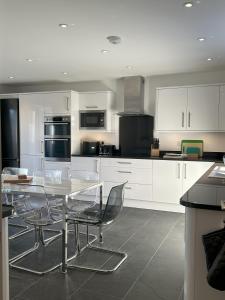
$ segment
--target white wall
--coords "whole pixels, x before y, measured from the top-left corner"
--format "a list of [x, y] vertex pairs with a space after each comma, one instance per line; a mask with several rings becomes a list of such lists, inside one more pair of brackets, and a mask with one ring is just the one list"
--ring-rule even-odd
[[[145, 112], [154, 115], [155, 113], [156, 87], [176, 86], [202, 84], [219, 83], [225, 83], [225, 70], [220, 71], [178, 74], [174, 74], [146, 77], [145, 82]], [[117, 111], [123, 111], [123, 84], [121, 79], [113, 79], [111, 80], [67, 83], [66, 82], [43, 83], [0, 86], [0, 91], [9, 92], [28, 92], [56, 90], [66, 90], [70, 89], [78, 91], [87, 91], [110, 90], [114, 91], [116, 100], [115, 105]], [[155, 132], [155, 136], [160, 139], [160, 146], [161, 150], [180, 150], [180, 141], [183, 139], [204, 139], [205, 151], [218, 151], [225, 152], [225, 133], [163, 133]], [[99, 134], [95, 133], [81, 133], [81, 139], [101, 140], [105, 140], [106, 143], [118, 144], [118, 136], [112, 133]]]

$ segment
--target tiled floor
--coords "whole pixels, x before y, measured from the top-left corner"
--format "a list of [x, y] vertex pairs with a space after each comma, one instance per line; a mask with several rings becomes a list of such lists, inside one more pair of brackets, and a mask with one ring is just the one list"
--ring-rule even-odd
[[[175, 213], [146, 210], [129, 208], [125, 208], [120, 216], [115, 223], [104, 230], [104, 246], [122, 250], [128, 252], [128, 258], [124, 264], [114, 274], [99, 274], [87, 271], [69, 270], [65, 276], [58, 270], [44, 276], [39, 276], [16, 270], [10, 270], [10, 287], [11, 299], [24, 300], [132, 300], [182, 300], [183, 278], [184, 246], [184, 215]], [[27, 239], [19, 242], [22, 246], [31, 242]], [[52, 256], [57, 255], [51, 252]]]

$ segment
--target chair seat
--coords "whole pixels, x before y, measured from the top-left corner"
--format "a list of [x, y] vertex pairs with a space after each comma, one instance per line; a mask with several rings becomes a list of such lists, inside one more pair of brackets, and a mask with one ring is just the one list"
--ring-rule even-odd
[[87, 223], [95, 225], [103, 223], [101, 221], [102, 212], [100, 212], [100, 208], [99, 204], [95, 204], [95, 205], [80, 212], [69, 212], [69, 219], [72, 219], [80, 223]]

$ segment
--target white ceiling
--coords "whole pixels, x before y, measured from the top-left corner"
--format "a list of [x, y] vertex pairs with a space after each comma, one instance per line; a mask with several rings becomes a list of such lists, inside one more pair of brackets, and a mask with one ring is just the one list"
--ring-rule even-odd
[[[194, 1], [194, 6], [190, 9], [184, 8], [182, 0], [27, 0], [2, 0], [0, 22], [1, 47], [0, 68], [0, 83], [16, 83], [40, 81], [77, 81], [96, 80], [106, 78], [114, 78], [130, 75], [149, 75], [225, 69], [225, 0], [206, 0]], [[123, 41], [120, 45], [112, 45], [105, 39], [109, 35], [119, 35]], [[58, 23], [75, 24], [65, 29], [59, 28]], [[196, 39], [201, 35], [208, 39], [201, 43]], [[101, 49], [111, 50], [106, 54], [101, 54]], [[215, 57], [211, 63], [207, 61], [207, 57]], [[133, 65], [133, 70], [126, 69], [126, 65]], [[33, 62], [27, 63], [25, 58], [32, 58]], [[66, 76], [61, 72], [69, 72]], [[16, 77], [10, 80], [8, 76]]]

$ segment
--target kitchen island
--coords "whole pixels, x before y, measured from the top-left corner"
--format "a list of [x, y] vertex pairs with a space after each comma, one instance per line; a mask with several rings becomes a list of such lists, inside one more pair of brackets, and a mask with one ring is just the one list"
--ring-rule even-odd
[[225, 213], [224, 209], [225, 197], [225, 177], [217, 178], [213, 177], [209, 177], [216, 166], [225, 166], [221, 164], [214, 164], [183, 196], [180, 201], [181, 205], [185, 206], [185, 268], [184, 291], [184, 300], [225, 300], [225, 293], [217, 290], [210, 287], [207, 281], [207, 271], [205, 255], [202, 239], [202, 235], [215, 231], [224, 227]]
[[12, 213], [12, 207], [3, 205], [2, 208], [2, 213], [1, 220], [2, 224], [1, 229], [1, 236], [0, 243], [1, 250], [0, 252], [2, 256], [1, 258], [2, 264], [2, 272], [1, 276], [2, 286], [2, 299], [4, 300], [8, 300], [9, 298], [9, 275], [8, 256], [8, 218]]

